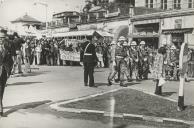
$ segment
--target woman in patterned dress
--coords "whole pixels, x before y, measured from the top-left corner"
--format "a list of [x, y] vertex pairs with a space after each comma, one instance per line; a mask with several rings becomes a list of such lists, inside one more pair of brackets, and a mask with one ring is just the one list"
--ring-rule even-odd
[[164, 77], [164, 60], [166, 56], [166, 49], [164, 47], [160, 47], [157, 54], [156, 54], [154, 62], [153, 72], [153, 76], [156, 83], [156, 85], [155, 94], [160, 95], [161, 95], [162, 91], [162, 90], [161, 86], [158, 86], [159, 82], [159, 79], [162, 77]]

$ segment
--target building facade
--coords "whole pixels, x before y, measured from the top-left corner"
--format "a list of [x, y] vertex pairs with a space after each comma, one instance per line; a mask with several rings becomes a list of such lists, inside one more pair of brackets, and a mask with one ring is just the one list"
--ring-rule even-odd
[[42, 23], [36, 19], [32, 17], [27, 14], [26, 14], [23, 16], [18, 18], [13, 21], [11, 21], [12, 25], [14, 31], [18, 32], [18, 34], [25, 36], [35, 36], [40, 33], [38, 32], [40, 29], [42, 25]]
[[[183, 42], [187, 42], [190, 46], [194, 47], [194, 42], [192, 41], [194, 37], [193, 31], [194, 25], [194, 12], [193, 5], [191, 9], [190, 6], [188, 2], [190, 0], [179, 0], [180, 5], [177, 5], [180, 7], [174, 9], [170, 8], [170, 6], [172, 7], [169, 2], [167, 5], [170, 5], [165, 9], [161, 8], [161, 3], [158, 3], [158, 6], [147, 5], [146, 1], [147, 3], [151, 2], [152, 4], [152, 0], [147, 0], [143, 1], [136, 1], [135, 5], [139, 6], [158, 10], [158, 12], [150, 11], [149, 12], [143, 11], [137, 15], [135, 14], [131, 19], [130, 17], [129, 30], [129, 40], [134, 40], [138, 43], [143, 40], [149, 45], [153, 46], [153, 47], [157, 48], [163, 45], [173, 45], [173, 44], [178, 47], [180, 47]], [[153, 2], [159, 2], [157, 0]], [[172, 1], [176, 3], [176, 0]], [[136, 7], [133, 9], [137, 8], [139, 7]]]
[[136, 7], [145, 6], [143, 7], [152, 8], [158, 8], [166, 10], [181, 9], [183, 9], [194, 8], [194, 0], [136, 0], [135, 3]]

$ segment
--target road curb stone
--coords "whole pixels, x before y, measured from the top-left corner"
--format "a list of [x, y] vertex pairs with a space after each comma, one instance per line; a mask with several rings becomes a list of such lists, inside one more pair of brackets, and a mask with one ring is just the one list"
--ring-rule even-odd
[[[60, 107], [60, 105], [62, 105], [74, 102], [91, 98], [106, 94], [120, 90], [122, 89], [115, 89], [110, 91], [109, 91], [87, 96], [74, 99], [62, 102], [51, 104], [50, 103], [50, 108], [57, 111], [61, 111], [65, 112], [76, 113], [82, 114], [82, 113], [86, 114], [86, 113], [90, 114], [94, 114], [101, 115], [101, 114], [105, 117], [109, 117], [125, 119], [129, 119], [143, 121], [147, 121], [170, 124], [187, 125], [194, 125], [194, 121], [178, 120], [180, 119], [167, 118], [151, 116], [140, 115], [136, 114], [124, 113], [114, 113], [113, 116], [110, 112], [95, 110], [84, 109], [68, 108]], [[142, 92], [153, 95], [153, 96], [158, 96], [156, 95], [146, 92], [142, 91]], [[159, 96], [158, 97], [164, 98], [160, 96]], [[163, 99], [167, 99], [167, 100], [169, 99], [165, 98]]]

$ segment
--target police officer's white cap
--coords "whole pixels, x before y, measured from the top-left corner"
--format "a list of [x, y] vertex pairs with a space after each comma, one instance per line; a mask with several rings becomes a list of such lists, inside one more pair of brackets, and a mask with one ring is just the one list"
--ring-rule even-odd
[[141, 45], [145, 45], [145, 41], [141, 41], [140, 44]]
[[124, 36], [120, 36], [118, 41], [125, 41], [126, 39]]
[[117, 42], [113, 41], [112, 40], [111, 45], [116, 45], [116, 43]]
[[5, 37], [5, 33], [1, 32], [0, 33], [0, 38], [4, 38]]
[[128, 43], [125, 41], [124, 40], [123, 46], [128, 46]]
[[132, 41], [130, 45], [132, 46], [136, 46], [137, 45], [136, 41]]
[[173, 45], [172, 45], [170, 49], [172, 49], [172, 50], [177, 48]]

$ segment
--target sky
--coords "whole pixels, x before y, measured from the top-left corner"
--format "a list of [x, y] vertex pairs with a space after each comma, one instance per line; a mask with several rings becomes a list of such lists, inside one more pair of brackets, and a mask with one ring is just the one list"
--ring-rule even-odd
[[80, 11], [82, 7], [83, 8], [85, 1], [86, 0], [0, 0], [0, 26], [7, 27], [9, 28], [11, 25], [10, 21], [12, 21], [19, 17], [20, 17], [26, 14], [26, 13], [31, 16], [35, 18], [40, 21], [46, 21], [46, 7], [40, 4], [34, 5], [34, 3], [39, 2], [46, 3], [48, 4], [47, 13], [48, 21], [51, 21], [52, 17], [53, 14], [58, 12], [67, 11]]

